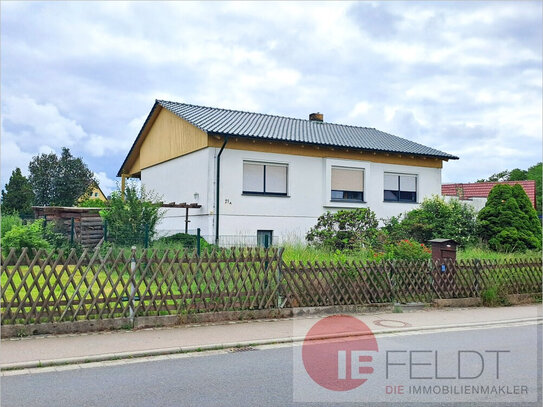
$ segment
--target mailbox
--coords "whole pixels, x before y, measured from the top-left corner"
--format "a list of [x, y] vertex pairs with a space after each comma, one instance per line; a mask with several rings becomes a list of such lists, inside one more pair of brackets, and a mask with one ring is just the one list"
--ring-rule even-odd
[[456, 260], [456, 254], [457, 242], [451, 239], [433, 239], [428, 241], [431, 245], [432, 253], [432, 260], [437, 261], [445, 259]]

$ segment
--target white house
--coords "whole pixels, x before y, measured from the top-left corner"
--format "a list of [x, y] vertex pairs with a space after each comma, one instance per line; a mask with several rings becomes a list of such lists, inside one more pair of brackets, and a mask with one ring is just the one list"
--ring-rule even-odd
[[[323, 212], [350, 208], [369, 207], [382, 219], [411, 210], [426, 197], [441, 194], [441, 170], [443, 161], [459, 158], [444, 152], [370, 128], [324, 123], [322, 114], [311, 114], [309, 120], [214, 108], [157, 100], [119, 171], [118, 176], [140, 178], [143, 184], [163, 197], [164, 202], [198, 202], [202, 207], [190, 211], [190, 229], [200, 228], [203, 236], [210, 240], [220, 236], [219, 242], [227, 245], [239, 240], [254, 241], [267, 235], [276, 243], [287, 240], [301, 240]], [[184, 230], [185, 209], [169, 209], [159, 228], [178, 232]]]

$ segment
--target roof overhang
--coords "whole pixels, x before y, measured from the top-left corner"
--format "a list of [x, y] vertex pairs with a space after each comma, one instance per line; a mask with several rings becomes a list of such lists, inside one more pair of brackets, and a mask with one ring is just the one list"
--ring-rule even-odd
[[247, 136], [236, 134], [216, 132], [208, 132], [209, 135], [218, 138], [228, 137], [234, 139], [242, 139], [254, 141], [256, 140], [268, 142], [274, 142], [294, 145], [315, 146], [323, 148], [329, 148], [341, 150], [341, 149], [345, 150], [360, 151], [371, 153], [392, 154], [407, 157], [411, 156], [418, 157], [434, 158], [445, 161], [452, 160], [458, 160], [459, 157], [452, 155], [448, 155], [444, 156], [438, 155], [421, 154], [412, 152], [404, 152], [376, 149], [363, 149], [358, 147], [348, 146], [343, 146], [332, 144], [314, 143], [305, 141], [285, 140], [269, 137], [263, 137]]

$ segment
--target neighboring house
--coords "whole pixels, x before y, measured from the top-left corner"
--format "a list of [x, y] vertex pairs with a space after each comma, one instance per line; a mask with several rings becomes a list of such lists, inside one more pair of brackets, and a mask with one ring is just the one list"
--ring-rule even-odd
[[525, 191], [533, 205], [536, 209], [536, 184], [534, 180], [527, 181], [515, 181], [493, 182], [467, 183], [442, 184], [441, 191], [446, 200], [457, 199], [464, 201], [474, 207], [478, 211], [484, 207], [489, 193], [494, 186], [500, 184], [506, 184], [511, 185], [520, 184]]
[[[163, 202], [200, 203], [201, 208], [190, 211], [191, 229], [201, 228], [203, 235], [212, 240], [219, 234], [222, 244], [231, 244], [226, 236], [270, 236], [275, 244], [283, 240], [301, 240], [323, 212], [368, 206], [382, 219], [413, 209], [426, 197], [439, 194], [441, 189], [441, 170], [443, 162], [457, 157], [375, 129], [335, 124], [324, 122], [322, 114], [311, 114], [308, 120], [207, 107], [157, 100], [119, 171], [118, 176], [140, 178], [144, 185], [161, 196]], [[170, 209], [160, 227], [165, 230], [184, 230], [184, 209]], [[217, 218], [217, 201], [220, 214]]]
[[96, 183], [93, 183], [90, 187], [90, 192], [91, 193], [87, 192], [81, 196], [78, 200], [78, 202], [80, 202], [89, 199], [98, 199], [104, 202], [108, 200], [106, 196], [101, 189]]

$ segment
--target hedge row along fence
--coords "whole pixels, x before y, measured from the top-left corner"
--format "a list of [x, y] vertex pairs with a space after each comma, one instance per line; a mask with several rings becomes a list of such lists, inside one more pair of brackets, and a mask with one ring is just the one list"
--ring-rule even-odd
[[541, 293], [542, 269], [541, 259], [531, 259], [500, 261], [448, 261], [444, 263], [428, 261], [407, 261], [327, 263], [314, 262], [286, 264], [282, 259], [282, 249], [235, 249], [215, 251], [198, 256], [195, 252], [172, 250], [123, 251], [115, 253], [110, 248], [107, 252], [85, 250], [79, 257], [74, 250], [67, 253], [60, 251], [30, 251], [24, 248], [20, 255], [13, 249], [1, 261], [1, 312], [3, 325], [85, 320], [211, 312], [342, 305], [359, 305], [398, 302], [428, 302], [436, 298], [479, 297], [484, 290], [500, 288], [510, 294]]

